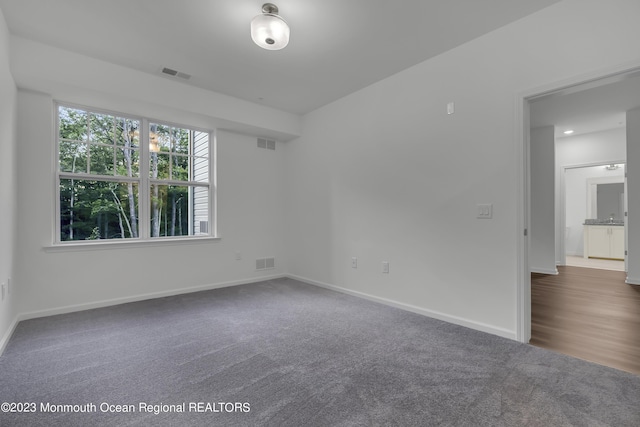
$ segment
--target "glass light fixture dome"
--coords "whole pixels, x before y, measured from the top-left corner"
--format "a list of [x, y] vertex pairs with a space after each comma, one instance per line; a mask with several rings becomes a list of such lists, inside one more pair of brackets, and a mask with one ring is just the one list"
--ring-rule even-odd
[[256, 16], [251, 23], [251, 36], [254, 42], [259, 46], [268, 50], [280, 50], [288, 45], [290, 34], [290, 29], [286, 22], [278, 15], [278, 7], [271, 3], [265, 3], [262, 8], [263, 14]]

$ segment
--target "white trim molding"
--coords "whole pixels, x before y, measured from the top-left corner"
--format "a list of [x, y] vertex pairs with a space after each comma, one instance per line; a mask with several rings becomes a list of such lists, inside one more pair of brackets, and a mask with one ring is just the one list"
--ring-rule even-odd
[[487, 333], [514, 340], [516, 340], [516, 332], [479, 322], [474, 321], [456, 316], [448, 315], [440, 312], [427, 309], [385, 298], [378, 297], [361, 292], [317, 281], [303, 277], [289, 274], [287, 277], [312, 285], [350, 295], [404, 310], [428, 317]]
[[50, 316], [87, 310], [152, 299], [184, 294], [221, 288], [242, 285], [287, 277], [286, 275], [281, 274], [267, 276], [255, 277], [233, 281], [205, 285], [164, 291], [99, 301], [89, 303], [72, 305], [43, 310], [21, 313], [16, 316], [5, 334], [0, 341], [0, 356], [2, 355], [7, 345], [17, 326], [21, 321]]
[[180, 289], [170, 290], [127, 297], [117, 298], [89, 303], [72, 305], [37, 311], [22, 313], [18, 314], [0, 342], [0, 354], [1, 356], [16, 327], [19, 322], [26, 320], [93, 309], [146, 300], [221, 288], [242, 285], [283, 278], [290, 278], [311, 285], [331, 290], [361, 298], [450, 323], [513, 340], [517, 340], [516, 332], [460, 317], [451, 315], [384, 298], [374, 296], [364, 293], [290, 274], [278, 274], [280, 275], [265, 276]]
[[277, 275], [256, 277], [234, 281], [203, 285], [186, 288], [175, 289], [132, 296], [99, 301], [88, 303], [65, 306], [44, 310], [18, 314], [19, 321], [42, 317], [75, 312], [117, 305], [127, 303], [192, 293], [202, 291], [241, 285], [276, 279], [286, 276], [282, 274]]
[[636, 286], [640, 286], [640, 278], [632, 278], [628, 276], [627, 276], [624, 283]]
[[0, 340], [0, 356], [2, 356], [11, 337], [20, 320], [19, 321], [19, 316], [16, 316], [9, 327], [4, 335]]
[[556, 269], [548, 269], [532, 267], [530, 269], [531, 273], [535, 273], [551, 275], [559, 275], [559, 271]]

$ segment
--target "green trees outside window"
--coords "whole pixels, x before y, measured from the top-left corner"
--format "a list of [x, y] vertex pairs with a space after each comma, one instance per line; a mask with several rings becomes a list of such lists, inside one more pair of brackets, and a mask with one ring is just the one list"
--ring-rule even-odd
[[58, 106], [58, 131], [59, 238], [61, 242], [83, 240], [153, 238], [157, 237], [209, 235], [210, 165], [210, 133], [111, 114], [106, 114], [64, 106]]

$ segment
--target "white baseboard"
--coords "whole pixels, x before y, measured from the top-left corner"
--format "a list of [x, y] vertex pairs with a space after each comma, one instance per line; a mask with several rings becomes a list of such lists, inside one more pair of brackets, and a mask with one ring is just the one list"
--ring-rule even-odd
[[1, 356], [19, 321], [104, 307], [121, 304], [196, 292], [220, 288], [235, 286], [287, 277], [309, 284], [351, 295], [440, 320], [499, 336], [510, 339], [516, 340], [515, 332], [506, 329], [435, 311], [392, 300], [383, 298], [298, 276], [289, 274], [280, 274], [271, 276], [255, 277], [239, 280], [199, 286], [187, 288], [183, 288], [100, 301], [89, 303], [72, 305], [37, 311], [27, 312], [18, 314], [0, 342], [0, 354]]
[[632, 278], [628, 276], [627, 275], [625, 282], [627, 284], [636, 285], [640, 285], [640, 279], [636, 278]]
[[287, 277], [309, 284], [332, 290], [383, 304], [439, 320], [495, 335], [514, 340], [518, 339], [517, 338], [515, 331], [505, 329], [459, 317], [450, 315], [385, 298], [378, 297], [361, 292], [317, 281], [303, 277], [289, 274]]
[[533, 273], [537, 273], [551, 275], [559, 275], [557, 268], [555, 269], [548, 269], [531, 267], [530, 270]]
[[581, 252], [577, 253], [577, 252], [575, 253], [571, 252], [567, 252], [566, 255], [569, 256], [584, 257], [584, 254]]
[[0, 356], [2, 355], [17, 325], [20, 321], [86, 310], [105, 307], [132, 302], [183, 294], [241, 285], [285, 277], [282, 273], [278, 275], [255, 277], [233, 281], [198, 286], [137, 295], [128, 297], [117, 298], [89, 303], [72, 305], [43, 310], [20, 313], [16, 316], [14, 320], [0, 342]]
[[6, 347], [16, 327], [19, 322], [18, 316], [16, 316], [0, 341], [0, 356], [3, 354]]
[[241, 285], [275, 279], [285, 277], [282, 273], [278, 275], [257, 277], [225, 282], [198, 286], [186, 288], [182, 288], [118, 298], [88, 303], [72, 305], [37, 311], [21, 313], [17, 316], [18, 321], [80, 311], [111, 306], [121, 304], [146, 300], [171, 296], [209, 290], [214, 289]]

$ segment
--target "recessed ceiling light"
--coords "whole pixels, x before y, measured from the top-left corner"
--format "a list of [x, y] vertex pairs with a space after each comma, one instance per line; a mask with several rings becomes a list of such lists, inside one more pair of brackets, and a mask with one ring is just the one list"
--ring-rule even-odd
[[569, 135], [575, 132], [572, 130], [567, 130], [563, 132], [565, 135]]

